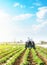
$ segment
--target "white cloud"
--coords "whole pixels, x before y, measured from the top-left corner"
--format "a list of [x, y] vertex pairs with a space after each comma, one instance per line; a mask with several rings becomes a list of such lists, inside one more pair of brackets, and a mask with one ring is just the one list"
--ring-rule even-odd
[[[47, 21], [46, 21], [42, 23], [37, 24], [39, 25], [35, 24], [37, 25], [33, 24], [32, 26], [23, 28], [16, 24], [16, 22], [23, 21], [24, 19], [24, 21], [33, 16], [33, 15], [28, 13], [26, 14], [22, 14], [15, 16], [12, 17], [10, 14], [6, 13], [2, 10], [0, 10], [0, 41], [12, 41], [16, 39], [20, 39], [27, 38], [27, 37], [32, 35], [33, 36], [36, 34], [34, 33], [41, 29], [47, 25]], [[38, 18], [38, 17], [37, 16], [37, 18]], [[37, 33], [37, 35], [38, 35], [38, 34]]]
[[41, 6], [41, 3], [39, 2], [34, 2], [33, 5], [36, 6]]
[[9, 21], [10, 17], [10, 15], [6, 13], [3, 12], [3, 10], [0, 10], [0, 22], [5, 22]]
[[19, 3], [14, 3], [14, 5], [12, 6], [16, 7], [25, 8], [25, 5], [23, 5]]
[[47, 7], [40, 7], [39, 9], [38, 7], [38, 12], [36, 14], [37, 17], [36, 20], [38, 24], [33, 24], [32, 27], [33, 31], [37, 32], [38, 31], [42, 30], [42, 28], [44, 28], [47, 24]]
[[38, 12], [36, 14], [39, 19], [42, 19], [46, 17], [47, 15], [47, 7], [40, 7], [39, 9], [38, 7]]
[[[24, 32], [24, 30], [17, 24], [16, 23], [20, 20], [25, 20], [31, 17], [33, 15], [31, 14], [23, 14], [16, 16], [11, 16], [10, 14], [6, 13], [2, 10], [0, 10], [0, 41], [13, 41], [16, 37], [17, 39], [20, 38], [20, 34], [21, 36]], [[26, 31], [25, 30], [25, 32], [26, 32]]]
[[33, 31], [37, 32], [39, 29], [39, 31], [43, 29], [41, 28], [43, 28], [47, 25], [47, 21], [45, 22], [44, 22], [34, 25], [36, 24], [32, 25], [32, 27]]
[[19, 3], [16, 3], [12, 6], [16, 7], [20, 5]]
[[36, 1], [32, 4], [35, 6], [42, 6], [42, 5], [41, 1], [37, 0], [34, 0]]
[[[47, 7], [40, 7], [39, 9], [38, 7], [38, 12], [36, 14], [37, 18], [36, 16], [36, 24], [33, 24], [31, 28], [32, 31], [30, 32], [33, 32], [34, 35], [32, 36], [34, 36], [39, 40], [46, 40], [46, 39], [47, 34], [45, 34], [47, 31], [47, 29], [45, 29], [47, 26]], [[45, 30], [45, 31], [44, 32], [44, 30]], [[44, 35], [43, 36], [43, 34], [44, 34]], [[35, 40], [36, 40], [36, 39], [35, 38]]]
[[14, 21], [18, 21], [25, 20], [33, 16], [31, 15], [33, 14], [21, 14], [17, 16], [14, 16], [13, 19]]
[[0, 9], [0, 41], [5, 41], [5, 39], [8, 40], [9, 39], [11, 35], [10, 30], [10, 26], [9, 25], [11, 20], [11, 16], [3, 11], [3, 10]]

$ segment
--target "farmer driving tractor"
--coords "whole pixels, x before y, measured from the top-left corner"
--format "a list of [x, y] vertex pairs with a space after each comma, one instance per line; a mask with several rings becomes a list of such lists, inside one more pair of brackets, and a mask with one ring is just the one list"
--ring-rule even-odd
[[31, 48], [36, 49], [35, 46], [35, 45], [34, 41], [33, 41], [28, 38], [28, 40], [25, 45], [25, 48]]

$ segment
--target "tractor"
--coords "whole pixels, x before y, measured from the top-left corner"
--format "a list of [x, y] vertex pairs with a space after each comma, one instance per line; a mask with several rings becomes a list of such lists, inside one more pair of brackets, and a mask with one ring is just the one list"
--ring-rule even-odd
[[35, 46], [35, 45], [34, 41], [29, 40], [29, 42], [28, 40], [25, 44], [25, 48], [31, 48], [36, 49]]

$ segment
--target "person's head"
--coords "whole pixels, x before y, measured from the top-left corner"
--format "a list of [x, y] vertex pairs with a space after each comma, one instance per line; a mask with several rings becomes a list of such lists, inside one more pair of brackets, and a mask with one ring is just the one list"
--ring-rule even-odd
[[28, 41], [32, 41], [32, 39], [28, 37]]

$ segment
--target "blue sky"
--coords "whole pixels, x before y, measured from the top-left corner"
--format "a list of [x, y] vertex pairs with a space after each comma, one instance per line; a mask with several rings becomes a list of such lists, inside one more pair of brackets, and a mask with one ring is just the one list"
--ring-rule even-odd
[[20, 40], [24, 40], [22, 41], [27, 40], [28, 37], [32, 38], [35, 42], [41, 41], [42, 40], [47, 41], [47, 0], [0, 0], [0, 41], [9, 41]]

